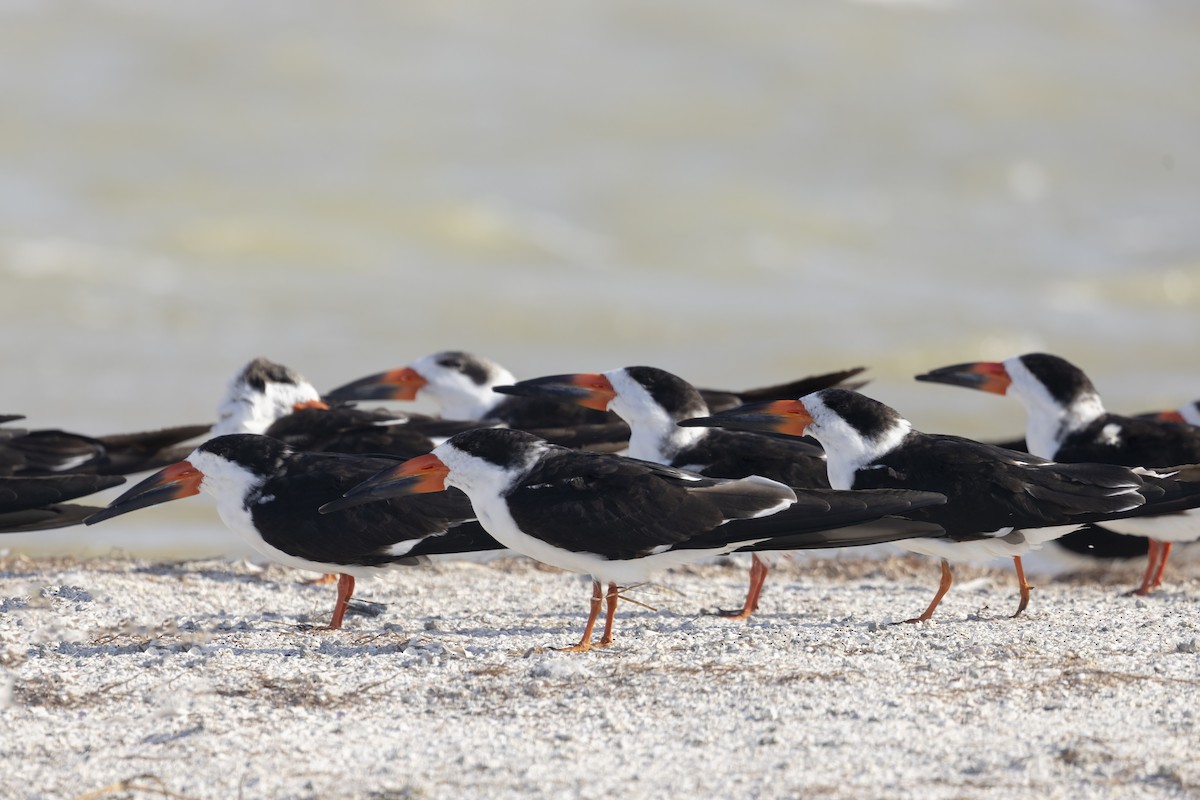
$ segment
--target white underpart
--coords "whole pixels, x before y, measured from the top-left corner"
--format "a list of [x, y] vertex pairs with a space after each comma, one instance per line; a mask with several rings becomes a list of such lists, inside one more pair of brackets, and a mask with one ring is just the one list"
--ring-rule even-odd
[[1093, 393], [1077, 398], [1070, 405], [1065, 407], [1051, 395], [1043, 383], [1030, 372], [1018, 356], [1002, 362], [1011, 380], [1010, 393], [1015, 394], [1025, 407], [1027, 415], [1026, 442], [1029, 452], [1042, 458], [1053, 459], [1066, 436], [1086, 426], [1106, 413], [1099, 396]]
[[669, 464], [678, 452], [698, 442], [706, 435], [707, 429], [699, 427], [689, 428], [679, 427], [671, 416], [658, 404], [644, 387], [630, 376], [623, 368], [603, 373], [612, 385], [616, 395], [609, 403], [609, 409], [629, 424], [631, 430], [628, 451], [630, 457], [662, 464]]
[[379, 567], [320, 563], [293, 556], [274, 547], [263, 540], [254, 525], [250, 512], [245, 505], [245, 497], [265, 481], [264, 477], [228, 460], [210, 453], [196, 450], [186, 459], [204, 475], [200, 489], [213, 496], [216, 502], [218, 513], [225, 525], [243, 542], [271, 562], [290, 567], [321, 572], [335, 572], [351, 574], [357, 578], [371, 577], [378, 574]]
[[296, 404], [320, 401], [320, 395], [315, 387], [306, 381], [296, 384], [268, 382], [263, 392], [259, 392], [242, 381], [240, 375], [232, 380], [217, 410], [218, 421], [212, 430], [212, 436], [239, 433], [263, 434], [276, 420], [293, 412]]
[[511, 515], [503, 494], [541, 454], [542, 450], [533, 451], [528, 464], [507, 470], [459, 450], [448, 443], [431, 451], [450, 469], [445, 482], [460, 489], [468, 495], [479, 522], [496, 540], [508, 548], [547, 564], [570, 571], [589, 575], [600, 582], [627, 585], [643, 582], [660, 570], [695, 562], [714, 555], [723, 555], [753, 542], [739, 542], [713, 549], [673, 550], [630, 560], [610, 560], [591, 553], [570, 551], [558, 548], [521, 530]]
[[813, 419], [807, 430], [822, 446], [826, 454], [828, 478], [832, 489], [852, 489], [855, 473], [897, 447], [911, 431], [911, 424], [906, 420], [900, 419], [879, 437], [869, 439], [864, 437], [838, 414], [830, 410], [814, 393], [801, 399]]
[[420, 358], [409, 366], [426, 380], [427, 384], [421, 387], [417, 394], [430, 397], [438, 406], [441, 416], [446, 419], [469, 420], [479, 420], [507, 396], [494, 392], [494, 386], [516, 384], [516, 378], [507, 370], [495, 363], [475, 357], [487, 366], [488, 374], [484, 384], [477, 384], [463, 372], [436, 363], [444, 354], [436, 353]]
[[986, 539], [961, 542], [938, 538], [918, 538], [896, 541], [890, 543], [908, 551], [958, 562], [983, 562], [994, 558], [1020, 556], [1037, 549], [1046, 542], [1056, 539], [1081, 527], [1078, 523], [1069, 525], [1028, 529], [1003, 528], [988, 534]]
[[1190, 509], [1186, 511], [1156, 516], [1139, 517], [1106, 521], [1102, 523], [1104, 527], [1123, 534], [1147, 537], [1161, 541], [1180, 542], [1195, 541], [1200, 538], [1200, 509]]

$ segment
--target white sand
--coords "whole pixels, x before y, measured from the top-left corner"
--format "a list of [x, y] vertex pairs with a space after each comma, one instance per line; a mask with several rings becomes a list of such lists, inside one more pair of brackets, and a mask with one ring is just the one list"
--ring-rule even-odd
[[342, 632], [301, 629], [327, 620], [334, 588], [302, 585], [296, 572], [206, 561], [167, 565], [121, 560], [82, 562], [0, 560], [0, 798], [327, 798], [756, 796], [975, 798], [1054, 797], [1194, 797], [1200, 794], [1198, 691], [1200, 684], [1200, 568], [1173, 564], [1165, 591], [1145, 600], [1117, 596], [1140, 577], [1137, 564], [1112, 574], [1061, 578], [1037, 588], [1027, 617], [1011, 620], [1016, 595], [1011, 572], [964, 569], [933, 624], [882, 626], [921, 611], [937, 583], [935, 562], [846, 560], [784, 566], [769, 581], [760, 613], [747, 625], [704, 616], [706, 606], [739, 604], [746, 576], [741, 565], [715, 565], [672, 573], [632, 595], [660, 610], [621, 606], [615, 647], [581, 656], [551, 651], [578, 638], [588, 589], [583, 579], [517, 560], [406, 569], [360, 585], [360, 597], [388, 604], [382, 617], [351, 616]]

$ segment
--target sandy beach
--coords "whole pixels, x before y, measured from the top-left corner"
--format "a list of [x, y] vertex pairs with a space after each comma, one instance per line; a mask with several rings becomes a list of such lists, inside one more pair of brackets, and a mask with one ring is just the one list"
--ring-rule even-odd
[[122, 559], [86, 561], [10, 557], [0, 561], [0, 796], [7, 798], [322, 798], [788, 796], [844, 798], [1193, 797], [1200, 793], [1196, 691], [1200, 676], [1200, 570], [1193, 559], [1172, 564], [1165, 589], [1149, 599], [1119, 596], [1140, 576], [1140, 565], [1040, 579], [1026, 617], [1009, 619], [1016, 597], [1011, 571], [964, 567], [933, 623], [888, 625], [923, 610], [936, 584], [935, 562], [909, 558], [825, 560], [784, 564], [772, 575], [759, 613], [747, 624], [728, 623], [705, 612], [740, 603], [746, 579], [743, 563], [730, 561], [668, 573], [656, 585], [636, 588], [618, 612], [615, 646], [583, 655], [555, 652], [579, 637], [588, 589], [585, 579], [514, 558], [485, 563], [453, 562], [394, 571], [358, 587], [378, 616], [352, 615], [341, 632], [320, 631], [333, 604], [333, 587], [306, 585], [302, 572], [215, 560], [161, 563]]

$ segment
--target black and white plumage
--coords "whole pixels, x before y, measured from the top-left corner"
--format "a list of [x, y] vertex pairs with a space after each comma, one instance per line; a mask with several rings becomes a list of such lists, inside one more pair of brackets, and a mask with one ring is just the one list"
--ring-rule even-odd
[[[436, 402], [442, 418], [462, 420], [494, 420], [516, 429], [524, 430], [613, 423], [615, 419], [604, 413], [553, 400], [509, 397], [494, 391], [495, 387], [516, 383], [513, 374], [497, 363], [484, 357], [459, 351], [442, 351], [425, 356], [402, 368], [372, 375], [334, 389], [327, 397], [336, 400], [392, 400], [411, 401], [424, 396]], [[623, 429], [616, 434], [623, 439]]]
[[[1043, 353], [1030, 353], [998, 362], [976, 362], [947, 366], [916, 377], [920, 380], [964, 386], [999, 394], [1013, 394], [1021, 401], [1027, 412], [1026, 443], [1030, 453], [1060, 462], [1091, 462], [1157, 469], [1175, 465], [1200, 463], [1200, 427], [1149, 417], [1128, 417], [1107, 412], [1090, 378], [1080, 369], [1061, 357]], [[1200, 539], [1200, 511], [1150, 516], [1111, 523], [1105, 527], [1123, 534], [1148, 537], [1150, 556], [1145, 575], [1135, 593], [1143, 596], [1159, 586], [1173, 543]]]
[[33, 475], [74, 474], [123, 475], [158, 468], [179, 458], [192, 449], [179, 444], [206, 434], [210, 430], [208, 425], [179, 426], [152, 431], [98, 436], [93, 436], [54, 429], [24, 429], [3, 424], [23, 419], [23, 415], [1, 415], [0, 424], [0, 475]]
[[219, 436], [196, 448], [185, 460], [168, 467], [131, 488], [86, 522], [91, 524], [144, 507], [206, 491], [216, 499], [218, 512], [226, 526], [256, 551], [277, 564], [340, 574], [338, 601], [330, 627], [340, 627], [356, 577], [372, 576], [387, 566], [418, 563], [422, 556], [501, 548], [475, 521], [468, 499], [460, 492], [424, 497], [397, 498], [324, 516], [317, 509], [397, 460], [297, 451], [272, 438], [251, 433]]
[[920, 527], [900, 519], [878, 519], [883, 515], [943, 501], [939, 495], [907, 492], [843, 493], [830, 490], [797, 490], [757, 476], [734, 480], [715, 479], [653, 463], [606, 454], [585, 453], [555, 446], [526, 433], [512, 430], [479, 430], [459, 434], [429, 453], [383, 472], [349, 494], [336, 508], [356, 501], [357, 495], [384, 496], [399, 493], [440, 491], [449, 485], [467, 493], [480, 523], [503, 545], [546, 563], [593, 576], [593, 600], [588, 625], [576, 650], [588, 650], [601, 601], [600, 584], [607, 583], [608, 616], [601, 645], [610, 644], [618, 586], [643, 582], [657, 570], [745, 548], [790, 549], [849, 546], [920, 535]]
[[[678, 421], [709, 415], [710, 410], [701, 392], [678, 376], [656, 367], [633, 366], [596, 374], [566, 374], [522, 381], [510, 387], [497, 387], [498, 391], [515, 395], [555, 397], [618, 414], [631, 427], [627, 456], [691, 471], [707, 477], [740, 478], [756, 474], [797, 488], [829, 488], [823, 451], [818, 446], [799, 439], [772, 437], [750, 432], [679, 426]], [[770, 567], [770, 556], [753, 554], [750, 583], [742, 609], [728, 616], [743, 621], [753, 613]]]
[[122, 484], [126, 480], [119, 476], [79, 474], [66, 475], [0, 476], [0, 533], [17, 533], [65, 527], [81, 523], [89, 516], [99, 510], [99, 507], [73, 504], [64, 502]]
[[903, 548], [942, 558], [944, 580], [935, 599], [917, 621], [929, 619], [951, 582], [948, 561], [1013, 556], [1021, 586], [1020, 614], [1029, 598], [1019, 558], [1023, 553], [1082, 524], [1200, 505], [1200, 485], [1190, 473], [1185, 481], [1143, 474], [1114, 464], [1062, 464], [958, 437], [921, 433], [890, 407], [852, 391], [833, 389], [816, 392], [798, 400], [755, 405], [684, 424], [729, 426], [814, 436], [825, 449], [831, 486], [841, 489], [891, 487], [921, 489], [945, 494], [948, 502], [904, 514], [910, 518], [936, 524], [944, 531], [935, 537], [897, 542]]
[[263, 434], [283, 441], [298, 450], [360, 454], [388, 454], [406, 458], [427, 452], [439, 441], [462, 430], [480, 425], [419, 415], [389, 412], [381, 409], [364, 409], [323, 399], [317, 389], [298, 372], [264, 358], [255, 358], [233, 377], [218, 407], [218, 421], [213, 435], [244, 433]]
[[[614, 415], [597, 408], [585, 406], [543, 394], [532, 396], [514, 396], [497, 388], [516, 384], [516, 379], [511, 372], [488, 358], [459, 351], [443, 351], [422, 357], [406, 367], [372, 375], [339, 387], [326, 395], [327, 399], [350, 401], [375, 400], [412, 400], [427, 396], [438, 405], [440, 415], [449, 419], [499, 421], [511, 428], [528, 431], [556, 443], [568, 446], [612, 449], [623, 445], [629, 434], [624, 424]], [[715, 410], [754, 400], [790, 397], [847, 381], [861, 373], [864, 368], [853, 368], [777, 385], [739, 392], [699, 389], [708, 407]]]

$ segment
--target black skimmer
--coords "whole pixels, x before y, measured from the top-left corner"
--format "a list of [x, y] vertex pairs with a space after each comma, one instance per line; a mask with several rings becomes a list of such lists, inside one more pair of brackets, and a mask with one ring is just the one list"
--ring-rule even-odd
[[[0, 475], [45, 475], [66, 473], [83, 474], [122, 475], [159, 468], [178, 459], [192, 449], [179, 444], [206, 434], [211, 427], [207, 425], [190, 425], [136, 433], [93, 436], [53, 429], [32, 430], [5, 426], [0, 428]], [[23, 415], [1, 415], [0, 424], [23, 419]]]
[[197, 447], [185, 460], [172, 464], [136, 485], [86, 521], [89, 525], [130, 511], [207, 491], [216, 499], [218, 512], [227, 527], [269, 560], [282, 565], [339, 574], [338, 597], [329, 628], [340, 628], [357, 577], [371, 576], [387, 566], [417, 563], [422, 556], [502, 548], [475, 523], [469, 500], [460, 492], [428, 497], [398, 498], [329, 515], [320, 514], [317, 509], [398, 460], [298, 451], [273, 438], [249, 433], [218, 436]]
[[460, 433], [426, 455], [387, 469], [328, 507], [339, 508], [367, 498], [442, 491], [449, 485], [467, 493], [480, 522], [501, 544], [545, 563], [593, 576], [593, 589], [589, 619], [580, 642], [567, 650], [588, 651], [603, 598], [607, 601], [606, 623], [599, 645], [610, 645], [619, 587], [642, 583], [657, 570], [747, 548], [796, 549], [852, 546], [921, 535], [921, 526], [886, 515], [944, 501], [940, 495], [920, 492], [887, 491], [872, 493], [794, 489], [758, 476], [732, 480], [709, 478], [658, 464], [613, 455], [583, 452], [556, 446], [522, 431], [495, 429]]
[[122, 484], [126, 480], [119, 476], [84, 474], [61, 475], [11, 476], [0, 477], [0, 533], [15, 533], [65, 527], [81, 523], [85, 518], [98, 511], [99, 507], [64, 503], [71, 500]]
[[1019, 615], [1028, 605], [1029, 591], [1020, 559], [1021, 554], [1084, 523], [1105, 521], [1124, 516], [1173, 511], [1200, 503], [1200, 469], [1190, 469], [1184, 481], [1109, 464], [1062, 464], [959, 437], [921, 433], [890, 407], [854, 391], [829, 388], [796, 400], [757, 404], [682, 424], [764, 430], [794, 435], [812, 434], [825, 448], [830, 483], [835, 489], [908, 488], [937, 492], [947, 496], [947, 503], [907, 512], [904, 516], [942, 526], [941, 536], [895, 542], [901, 548], [942, 558], [942, 578], [939, 590], [925, 612], [909, 622], [929, 620], [952, 582], [949, 561], [1012, 556], [1020, 587]]
[[[1015, 394], [1025, 407], [1027, 416], [1026, 439], [1030, 453], [1059, 462], [1091, 462], [1157, 469], [1174, 465], [1200, 463], [1200, 428], [1178, 422], [1142, 417], [1126, 417], [1107, 412], [1095, 387], [1083, 371], [1060, 356], [1034, 352], [998, 362], [973, 362], [943, 367], [918, 376], [917, 380], [963, 386], [998, 394]], [[1113, 522], [1105, 527], [1124, 534], [1149, 538], [1149, 561], [1142, 583], [1132, 593], [1144, 596], [1161, 585], [1164, 570], [1174, 542], [1194, 541], [1200, 537], [1200, 510], [1180, 514], [1162, 515]]]
[[[590, 434], [595, 443], [603, 444], [606, 439], [623, 442], [628, 433], [620, 422], [603, 411], [544, 397], [516, 397], [497, 392], [496, 387], [516, 384], [516, 379], [511, 372], [490, 359], [459, 351], [444, 351], [425, 356], [405, 367], [365, 377], [338, 388], [327, 394], [328, 399], [351, 401], [372, 400], [412, 400], [427, 396], [438, 405], [441, 416], [450, 419], [497, 420], [512, 428], [529, 431], [557, 443], [573, 446], [581, 444], [546, 434], [546, 430], [591, 425], [603, 426]], [[860, 374], [863, 367], [805, 378], [784, 384], [739, 392], [700, 389], [710, 410], [718, 410], [750, 401], [791, 397], [825, 387], [840, 384]]]
[[409, 457], [427, 452], [438, 442], [454, 433], [480, 425], [419, 415], [365, 409], [323, 399], [317, 389], [298, 372], [264, 358], [255, 358], [234, 376], [218, 406], [218, 421], [213, 430], [214, 435], [242, 433], [264, 434], [281, 440], [298, 450], [360, 454], [385, 454]]
[[[757, 475], [800, 488], [829, 488], [823, 451], [816, 445], [797, 439], [772, 437], [750, 432], [678, 426], [679, 421], [710, 415], [710, 410], [701, 392], [677, 375], [654, 367], [634, 366], [596, 374], [566, 374], [522, 381], [510, 387], [498, 386], [495, 391], [520, 396], [545, 396], [617, 413], [631, 428], [627, 456], [683, 469], [708, 477], [739, 478]], [[770, 565], [768, 556], [753, 553], [749, 588], [741, 610], [725, 614], [735, 620], [746, 620], [756, 608]]]
[[495, 420], [517, 429], [557, 428], [588, 424], [611, 424], [615, 420], [605, 413], [554, 400], [515, 398], [494, 392], [495, 386], [515, 384], [516, 379], [511, 372], [490, 359], [459, 351], [444, 351], [425, 356], [402, 368], [368, 376], [337, 388], [327, 394], [329, 399], [349, 401], [386, 400], [412, 401], [427, 396], [436, 404], [442, 418], [462, 420]]

